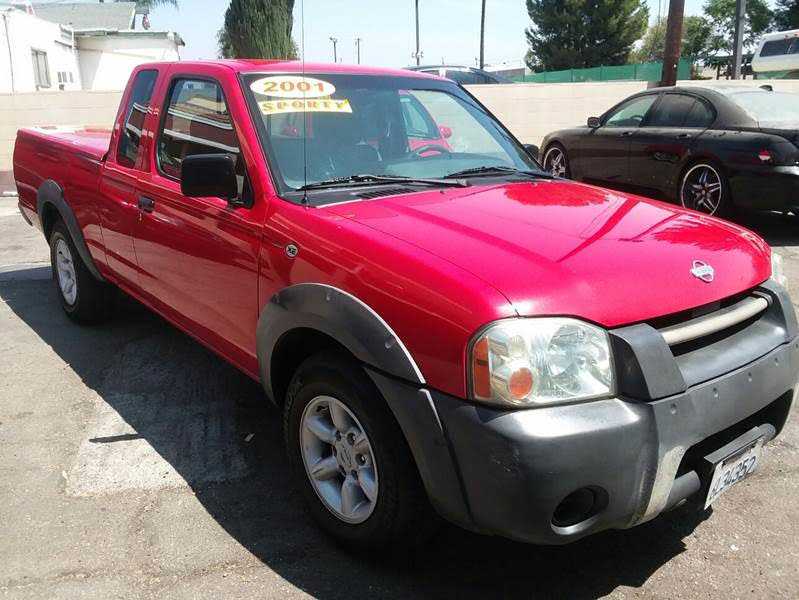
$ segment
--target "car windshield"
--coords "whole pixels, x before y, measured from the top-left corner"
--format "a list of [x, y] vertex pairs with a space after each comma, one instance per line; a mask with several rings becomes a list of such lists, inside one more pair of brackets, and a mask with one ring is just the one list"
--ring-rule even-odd
[[540, 167], [498, 122], [457, 86], [445, 81], [414, 77], [306, 73], [302, 74], [249, 74], [244, 79], [244, 87], [256, 119], [260, 137], [281, 195], [294, 200], [298, 189], [324, 189], [326, 183], [340, 185], [355, 176], [370, 175], [428, 181], [487, 167], [501, 167], [506, 170], [480, 171], [469, 176], [511, 176], [514, 171], [539, 171]]
[[730, 94], [730, 98], [742, 108], [763, 127], [772, 127], [777, 128], [782, 127], [799, 128], [799, 94], [780, 92], [750, 91]]

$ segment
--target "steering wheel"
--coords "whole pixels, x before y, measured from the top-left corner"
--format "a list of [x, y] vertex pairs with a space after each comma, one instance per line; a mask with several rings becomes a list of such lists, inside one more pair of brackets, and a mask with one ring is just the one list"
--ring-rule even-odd
[[418, 156], [420, 158], [426, 158], [421, 155], [423, 154], [432, 151], [436, 152], [442, 155], [451, 155], [452, 151], [444, 146], [439, 144], [432, 143], [430, 144], [426, 144], [419, 147], [412, 151], [411, 150], [411, 154]]

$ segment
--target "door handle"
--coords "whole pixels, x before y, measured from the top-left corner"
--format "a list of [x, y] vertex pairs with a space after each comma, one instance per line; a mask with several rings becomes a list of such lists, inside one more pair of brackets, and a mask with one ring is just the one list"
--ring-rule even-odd
[[151, 198], [144, 196], [140, 196], [138, 199], [138, 207], [141, 211], [146, 212], [152, 212], [155, 207], [155, 201]]
[[685, 133], [677, 135], [677, 139], [688, 139], [692, 137], [692, 135], [690, 134]]
[[626, 131], [622, 133], [622, 137], [629, 137], [633, 135], [635, 133], [632, 131]]

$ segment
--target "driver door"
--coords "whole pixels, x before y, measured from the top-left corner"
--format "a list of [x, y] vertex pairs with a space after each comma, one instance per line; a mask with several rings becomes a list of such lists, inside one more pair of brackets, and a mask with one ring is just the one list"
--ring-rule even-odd
[[629, 99], [614, 109], [604, 117], [601, 126], [589, 132], [581, 145], [581, 157], [580, 170], [584, 179], [620, 184], [625, 184], [630, 182], [629, 165], [630, 141], [659, 97], [656, 93]]

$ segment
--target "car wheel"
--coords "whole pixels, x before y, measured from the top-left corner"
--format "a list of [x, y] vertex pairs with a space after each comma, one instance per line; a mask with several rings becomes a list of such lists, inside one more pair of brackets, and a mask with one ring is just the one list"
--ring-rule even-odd
[[557, 177], [569, 178], [571, 176], [567, 153], [563, 146], [559, 144], [552, 144], [545, 153], [543, 163], [545, 170]]
[[731, 202], [729, 186], [722, 168], [714, 163], [704, 161], [693, 164], [684, 172], [679, 184], [678, 197], [683, 207], [716, 216], [728, 216], [731, 211]]
[[113, 290], [110, 285], [95, 279], [82, 260], [63, 221], [59, 221], [54, 225], [50, 238], [50, 249], [52, 270], [62, 307], [68, 316], [77, 322], [86, 323], [95, 323], [103, 320], [109, 316], [114, 300]]
[[284, 410], [284, 433], [290, 465], [312, 515], [320, 526], [339, 541], [354, 548], [415, 547], [429, 536], [435, 520], [406, 441], [383, 398], [358, 364], [343, 354], [325, 353], [306, 360], [296, 372], [289, 387]]

